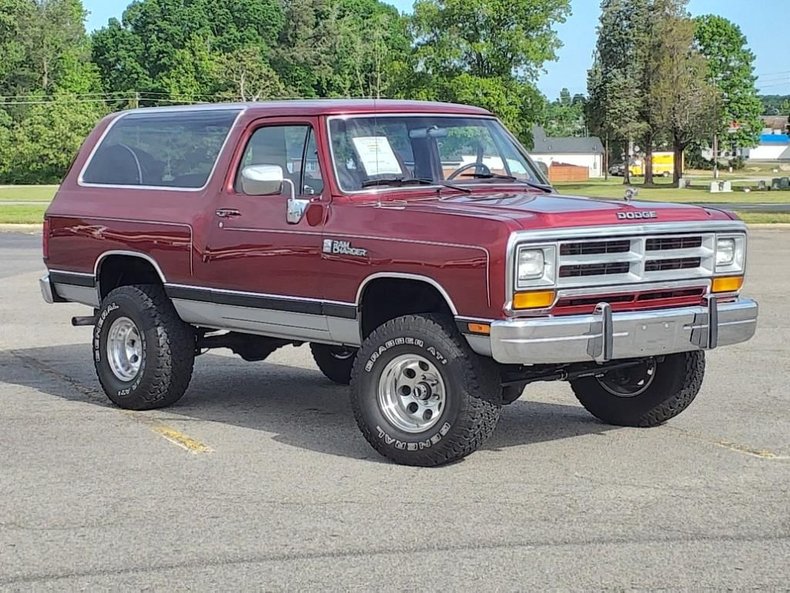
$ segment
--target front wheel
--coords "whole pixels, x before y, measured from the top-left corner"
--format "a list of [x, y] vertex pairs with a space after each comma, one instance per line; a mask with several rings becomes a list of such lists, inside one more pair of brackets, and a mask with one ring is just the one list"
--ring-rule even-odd
[[106, 394], [113, 403], [125, 409], [144, 410], [165, 407], [178, 401], [187, 389], [192, 374], [195, 350], [195, 334], [191, 327], [182, 321], [161, 287], [154, 285], [121, 286], [109, 293], [102, 303], [94, 330], [93, 348], [94, 362], [98, 378]]
[[615, 425], [639, 427], [651, 427], [659, 425], [676, 416], [688, 407], [698, 394], [704, 378], [705, 364], [704, 351], [695, 351], [664, 356], [663, 359], [647, 358], [634, 366], [612, 371], [600, 377], [588, 377], [571, 381], [571, 386], [580, 403], [592, 414], [604, 422]]
[[352, 369], [357, 349], [343, 346], [338, 346], [315, 343], [311, 343], [310, 347], [315, 362], [324, 375], [333, 382], [343, 385], [348, 385], [350, 382]]
[[351, 382], [351, 403], [357, 423], [368, 442], [381, 454], [401, 464], [420, 466], [436, 466], [462, 458], [479, 448], [495, 429], [501, 410], [501, 389], [498, 371], [469, 349], [448, 319], [434, 315], [408, 315], [389, 321], [373, 332], [364, 342], [355, 360]]

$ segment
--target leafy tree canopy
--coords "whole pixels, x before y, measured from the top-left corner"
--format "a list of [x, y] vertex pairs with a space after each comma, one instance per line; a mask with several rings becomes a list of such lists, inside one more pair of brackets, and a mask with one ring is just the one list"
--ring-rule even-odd
[[735, 123], [738, 130], [728, 134], [732, 144], [743, 147], [751, 147], [757, 144], [762, 127], [762, 123], [759, 117], [762, 113], [762, 105], [755, 86], [754, 64], [755, 56], [748, 47], [746, 38], [738, 26], [723, 17], [715, 15], [705, 15], [695, 19], [695, 39], [702, 54], [708, 59], [708, 80], [717, 87], [721, 96], [721, 119], [718, 132], [724, 133]]

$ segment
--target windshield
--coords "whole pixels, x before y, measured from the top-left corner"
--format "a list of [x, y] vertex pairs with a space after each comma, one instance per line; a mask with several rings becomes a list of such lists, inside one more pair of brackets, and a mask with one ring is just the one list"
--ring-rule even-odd
[[358, 191], [376, 187], [441, 184], [449, 182], [458, 185], [491, 183], [492, 181], [517, 183], [522, 182], [547, 185], [546, 179], [498, 121], [491, 118], [477, 117], [425, 116], [400, 115], [396, 116], [370, 116], [331, 119], [329, 124], [335, 172], [342, 191]]

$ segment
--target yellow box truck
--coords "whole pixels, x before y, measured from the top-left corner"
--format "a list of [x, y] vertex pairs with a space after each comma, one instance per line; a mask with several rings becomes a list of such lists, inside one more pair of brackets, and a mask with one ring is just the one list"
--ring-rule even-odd
[[[673, 175], [674, 171], [674, 152], [655, 152], [652, 154], [653, 172], [653, 176], [660, 176], [669, 177]], [[629, 171], [631, 176], [644, 176], [645, 172], [644, 167], [644, 158], [640, 157], [636, 157], [630, 162]]]

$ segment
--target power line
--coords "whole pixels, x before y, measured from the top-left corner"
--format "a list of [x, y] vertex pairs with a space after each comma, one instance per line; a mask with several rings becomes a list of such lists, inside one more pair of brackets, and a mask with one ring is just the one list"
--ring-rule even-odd
[[757, 74], [758, 77], [769, 76], [779, 74], [790, 74], [790, 70], [785, 70], [787, 71], [783, 71], [769, 72]]

